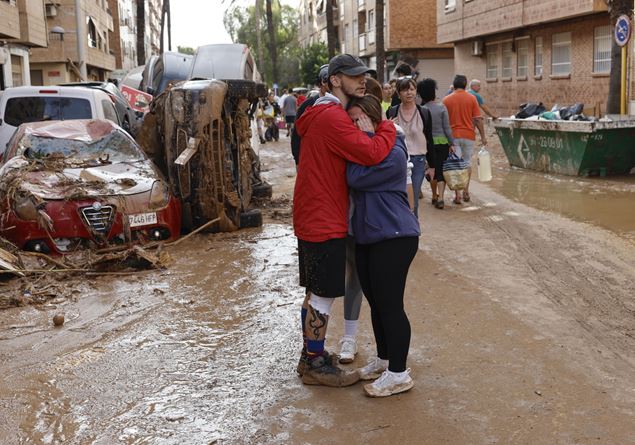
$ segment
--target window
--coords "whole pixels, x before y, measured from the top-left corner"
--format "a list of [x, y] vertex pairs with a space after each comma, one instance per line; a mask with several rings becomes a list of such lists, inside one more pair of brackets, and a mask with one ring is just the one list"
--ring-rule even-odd
[[12, 98], [8, 100], [5, 109], [5, 122], [9, 125], [16, 127], [25, 122], [37, 122], [45, 120], [84, 119], [93, 119], [90, 101], [85, 99], [71, 98], [47, 97], [40, 97], [30, 96], [24, 97]]
[[454, 11], [456, 7], [456, 0], [445, 0], [445, 11], [448, 12]]
[[97, 31], [95, 25], [93, 21], [90, 17], [87, 17], [88, 39], [88, 46], [94, 48], [98, 47], [97, 46]]
[[594, 31], [594, 48], [593, 73], [609, 73], [611, 66], [611, 27], [607, 25], [607, 26], [596, 27]]
[[373, 10], [369, 10], [368, 13], [367, 27], [368, 37], [368, 44], [374, 44], [375, 42], [375, 28], [376, 24], [375, 19], [375, 11]]
[[528, 51], [529, 41], [530, 40], [526, 39], [516, 41], [517, 55], [517, 76], [526, 78], [528, 74]]
[[101, 101], [104, 115], [105, 119], [110, 120], [120, 125], [122, 123], [120, 123], [114, 107], [113, 104], [110, 100], [105, 100], [105, 99]]
[[502, 78], [511, 78], [513, 73], [513, 61], [512, 42], [504, 42], [502, 45]]
[[491, 44], [486, 46], [486, 58], [487, 56], [486, 65], [486, 72], [487, 70], [486, 77], [489, 79], [496, 79], [498, 76], [498, 64], [497, 66], [498, 58], [498, 44]]
[[543, 53], [543, 37], [536, 37], [535, 42], [535, 65], [534, 76], [541, 76], [543, 72], [543, 63], [542, 59]]
[[571, 32], [566, 32], [552, 35], [552, 70], [551, 74], [556, 76], [561, 75], [568, 75], [571, 71]]

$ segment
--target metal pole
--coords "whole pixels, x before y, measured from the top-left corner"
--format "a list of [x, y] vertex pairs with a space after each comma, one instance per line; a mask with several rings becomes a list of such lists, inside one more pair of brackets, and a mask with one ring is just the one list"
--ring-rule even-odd
[[77, 41], [78, 61], [79, 68], [82, 79], [82, 81], [87, 81], [86, 49], [86, 45], [85, 47], [87, 37], [86, 30], [86, 20], [81, 5], [81, 0], [75, 0], [76, 24], [77, 29], [76, 34]]
[[621, 49], [621, 104], [620, 111], [622, 115], [626, 114], [626, 97], [627, 75], [627, 45], [623, 45]]

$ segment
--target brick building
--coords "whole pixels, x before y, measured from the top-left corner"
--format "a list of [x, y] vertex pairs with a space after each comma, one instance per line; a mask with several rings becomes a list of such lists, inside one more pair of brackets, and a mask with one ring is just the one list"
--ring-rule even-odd
[[29, 85], [31, 81], [30, 74], [30, 49], [47, 46], [47, 29], [45, 17], [45, 8], [43, 0], [0, 0], [0, 90], [13, 86]]
[[577, 102], [584, 102], [586, 113], [599, 114], [605, 111], [608, 90], [613, 29], [609, 25], [609, 18], [605, 2], [594, 0], [572, 0], [568, 1], [548, 0], [437, 0], [438, 42], [454, 44], [455, 68], [469, 77], [483, 80], [483, 93], [490, 106], [503, 115], [509, 115], [524, 101], [542, 102], [549, 106], [556, 104], [567, 105]]
[[[417, 68], [421, 75], [433, 77], [440, 81], [442, 87], [448, 86], [453, 74], [453, 52], [451, 44], [438, 44], [436, 38], [436, 0], [384, 0], [384, 16], [380, 18], [376, 15], [376, 0], [334, 0], [334, 18], [340, 52], [358, 55], [371, 67], [376, 68], [376, 45], [375, 32], [376, 20], [382, 20], [384, 24], [384, 34], [387, 65], [387, 71], [390, 72], [400, 60], [404, 60]], [[326, 42], [326, 27], [325, 0], [301, 0], [300, 5], [300, 44], [306, 46], [316, 42]]]

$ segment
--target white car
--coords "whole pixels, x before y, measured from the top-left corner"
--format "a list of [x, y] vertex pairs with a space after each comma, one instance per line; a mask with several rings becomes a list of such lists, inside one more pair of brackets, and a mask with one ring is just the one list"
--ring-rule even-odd
[[7, 144], [19, 125], [26, 123], [53, 120], [88, 119], [108, 119], [121, 126], [112, 100], [106, 92], [96, 89], [77, 87], [49, 86], [26, 86], [7, 88], [0, 96], [0, 155], [5, 151]]

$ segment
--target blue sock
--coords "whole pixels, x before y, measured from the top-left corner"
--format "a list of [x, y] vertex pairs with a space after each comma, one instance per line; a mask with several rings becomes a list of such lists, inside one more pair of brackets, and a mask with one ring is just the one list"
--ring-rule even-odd
[[319, 356], [323, 354], [324, 350], [324, 346], [325, 340], [307, 340], [307, 354], [311, 359]]

